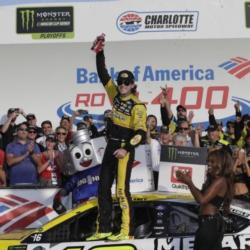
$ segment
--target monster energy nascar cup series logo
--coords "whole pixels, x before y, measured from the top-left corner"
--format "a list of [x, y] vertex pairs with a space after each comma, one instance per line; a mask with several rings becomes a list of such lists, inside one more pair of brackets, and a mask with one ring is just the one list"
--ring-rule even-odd
[[67, 34], [73, 34], [73, 7], [68, 7], [62, 6], [60, 7], [51, 7], [17, 8], [16, 16], [17, 15], [16, 21], [17, 33], [20, 34], [25, 34], [29, 33], [34, 34], [34, 33], [39, 34], [50, 34], [45, 37], [44, 35], [39, 38], [65, 38], [63, 37], [54, 37], [50, 33], [58, 34], [62, 33]]
[[161, 158], [160, 156], [161, 161], [170, 162], [186, 163], [199, 164], [206, 164], [207, 151], [206, 148], [185, 147], [181, 146], [176, 146], [162, 145], [161, 148]]

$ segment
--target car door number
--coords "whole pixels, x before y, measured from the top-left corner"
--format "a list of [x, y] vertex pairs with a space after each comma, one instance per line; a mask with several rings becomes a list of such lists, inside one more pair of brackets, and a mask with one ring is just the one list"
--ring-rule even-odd
[[42, 234], [40, 232], [39, 234], [35, 234], [31, 237], [33, 238], [33, 242], [40, 242], [42, 238]]

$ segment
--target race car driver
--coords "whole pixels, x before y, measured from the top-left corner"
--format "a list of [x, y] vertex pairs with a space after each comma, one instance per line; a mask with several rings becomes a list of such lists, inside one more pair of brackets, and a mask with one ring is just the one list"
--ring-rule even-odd
[[[120, 71], [117, 78], [117, 87], [111, 78], [105, 66], [105, 59], [103, 50], [104, 46], [104, 35], [100, 35], [95, 41], [93, 45], [92, 50], [96, 52], [96, 62], [98, 75], [112, 103], [112, 116], [111, 118], [112, 124], [109, 132], [107, 145], [100, 172], [100, 179], [98, 191], [98, 211], [97, 232], [86, 240], [99, 240], [103, 239], [114, 240], [125, 240], [133, 238], [131, 198], [129, 188], [131, 168], [134, 158], [134, 148], [144, 141], [146, 137], [146, 107], [136, 96], [136, 86], [134, 82], [134, 76], [132, 72], [127, 70]], [[112, 222], [112, 206], [111, 187], [116, 177], [116, 193], [122, 213], [121, 218], [121, 228], [119, 234], [112, 234], [112, 230], [111, 226]]]

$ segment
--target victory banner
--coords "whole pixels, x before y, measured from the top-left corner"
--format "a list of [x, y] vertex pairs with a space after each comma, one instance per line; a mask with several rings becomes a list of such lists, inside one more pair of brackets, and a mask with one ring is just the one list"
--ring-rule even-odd
[[166, 146], [162, 145], [161, 152], [159, 175], [159, 179], [158, 190], [161, 191], [175, 192], [184, 193], [190, 193], [189, 188], [184, 184], [177, 179], [176, 175], [176, 171], [182, 171], [189, 174], [193, 181], [195, 185], [200, 189], [205, 180], [206, 170], [206, 164], [207, 150], [206, 148], [184, 147], [170, 146]]

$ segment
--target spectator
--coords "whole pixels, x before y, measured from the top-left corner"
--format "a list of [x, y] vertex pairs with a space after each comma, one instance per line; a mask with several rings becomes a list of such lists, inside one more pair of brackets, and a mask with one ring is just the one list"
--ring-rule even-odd
[[214, 115], [214, 111], [213, 109], [209, 109], [208, 111], [209, 117], [209, 124], [212, 126], [217, 127], [218, 132], [219, 130], [219, 135], [220, 139], [221, 139], [228, 142], [230, 145], [235, 144], [235, 137], [234, 122], [232, 121], [228, 121], [226, 125], [227, 129], [225, 133], [223, 130], [223, 123], [220, 121], [216, 120]]
[[235, 122], [233, 121], [227, 121], [226, 126], [226, 132], [224, 134], [224, 139], [228, 141], [231, 145], [235, 145], [236, 144], [235, 135]]
[[[179, 118], [178, 127], [177, 125], [177, 130], [178, 134], [183, 135], [185, 137], [186, 137], [185, 142], [185, 146], [193, 147], [193, 145], [191, 137], [189, 136], [190, 130], [189, 124], [185, 118], [183, 117], [184, 118]], [[182, 139], [183, 143], [184, 143], [184, 142]], [[179, 136], [178, 138], [180, 138]], [[183, 119], [185, 120], [182, 120]]]
[[90, 136], [91, 138], [95, 138], [99, 136], [98, 130], [97, 129], [93, 122], [93, 117], [90, 115], [85, 115], [83, 119], [88, 128], [90, 132]]
[[73, 132], [72, 128], [73, 126], [73, 122], [77, 114], [74, 110], [73, 115], [72, 117], [71, 117], [67, 115], [64, 115], [61, 117], [60, 126], [61, 127], [65, 128], [67, 132], [66, 143], [70, 144], [72, 140]]
[[186, 146], [187, 148], [188, 144], [187, 138], [184, 134], [178, 133], [176, 133], [173, 137], [173, 145], [176, 146]]
[[159, 141], [161, 145], [172, 145], [173, 141], [172, 142], [173, 136], [170, 132], [168, 128], [169, 127], [162, 125], [164, 126], [161, 126], [160, 130]]
[[230, 151], [228, 148], [229, 143], [225, 140], [220, 138], [220, 133], [217, 126], [215, 125], [209, 125], [206, 130], [207, 131], [207, 135], [201, 138], [201, 142], [200, 142], [202, 147], [206, 147], [209, 149], [213, 149], [217, 148], [218, 149], [222, 147], [226, 147], [227, 150]]
[[245, 138], [245, 143], [244, 144], [245, 146], [244, 147], [246, 154], [247, 158], [248, 156], [248, 161], [250, 161], [250, 134], [248, 134]]
[[233, 153], [234, 165], [234, 198], [243, 200], [250, 201], [250, 194], [247, 185], [247, 180], [250, 176], [250, 167], [247, 158], [245, 150], [243, 149], [236, 148]]
[[39, 145], [41, 144], [36, 143], [37, 133], [37, 127], [33, 126], [28, 126], [27, 130], [28, 132], [28, 140], [33, 141], [35, 145], [36, 144], [39, 148], [41, 152], [42, 151], [44, 150], [43, 146]]
[[175, 118], [171, 109], [170, 104], [168, 100], [168, 93], [169, 91], [166, 86], [165, 88], [160, 88], [162, 89], [162, 93], [160, 101], [161, 104], [160, 109], [162, 124], [169, 127], [170, 132], [173, 133], [176, 131], [176, 127], [179, 122], [182, 121], [187, 121], [189, 125], [191, 125], [194, 115], [193, 111], [190, 111], [187, 116], [187, 110], [185, 106], [181, 105], [181, 104], [176, 107], [177, 114], [177, 118]]
[[61, 165], [61, 156], [58, 150], [55, 150], [56, 143], [56, 139], [54, 135], [55, 134], [51, 134], [46, 136], [46, 149], [41, 155], [41, 160], [38, 169], [40, 184], [43, 186], [60, 186], [61, 184], [61, 169], [60, 171]]
[[151, 114], [147, 116], [146, 122], [147, 128], [147, 133], [149, 137], [150, 135], [150, 138], [157, 139], [159, 136], [159, 134], [157, 130], [157, 117], [154, 115]]
[[3, 148], [5, 151], [7, 144], [9, 144], [14, 138], [14, 134], [15, 136], [17, 126], [16, 125], [16, 120], [19, 115], [20, 114], [24, 115], [24, 111], [22, 109], [16, 108], [10, 108], [7, 113], [7, 119], [3, 125], [1, 125], [1, 129], [2, 139]]
[[41, 127], [37, 126], [37, 120], [35, 114], [30, 113], [26, 115], [26, 119], [29, 127], [30, 126], [36, 127], [35, 128], [36, 132], [37, 132], [36, 136], [38, 137], [36, 138], [43, 136], [43, 131]]
[[100, 136], [105, 136], [107, 138], [109, 136], [110, 126], [112, 126], [112, 110], [108, 109], [104, 111], [104, 127], [99, 133]]
[[14, 141], [7, 145], [6, 150], [6, 156], [7, 162], [9, 169], [9, 179], [10, 185], [29, 184], [38, 184], [37, 171], [37, 163], [38, 165], [40, 151], [37, 145], [34, 144], [34, 142], [28, 140], [27, 125], [26, 123], [20, 123], [17, 128], [17, 137]]
[[56, 145], [56, 149], [61, 152], [66, 151], [64, 150], [68, 149], [68, 144], [66, 143], [67, 131], [64, 127], [57, 127], [56, 130], [56, 141], [57, 141]]
[[5, 159], [5, 155], [4, 151], [0, 149], [0, 187], [5, 187], [7, 186], [7, 182], [6, 175], [4, 167]]
[[53, 133], [53, 130], [51, 121], [47, 120], [46, 120], [42, 122], [41, 125], [43, 133], [43, 136], [40, 137], [36, 139], [36, 141], [40, 146], [41, 144], [42, 150], [40, 151], [44, 151], [46, 147], [46, 136]]

